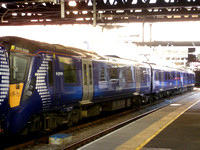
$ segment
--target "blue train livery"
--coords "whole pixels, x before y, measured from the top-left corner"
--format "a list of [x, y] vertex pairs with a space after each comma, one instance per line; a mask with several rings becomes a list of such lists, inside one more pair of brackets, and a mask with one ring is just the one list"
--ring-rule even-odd
[[123, 59], [115, 56], [102, 56], [97, 53], [70, 47], [66, 47], [61, 45], [43, 43], [18, 37], [1, 37], [0, 40], [0, 123], [0, 132], [5, 132], [11, 134], [15, 134], [19, 133], [24, 134], [31, 132], [51, 130], [65, 123], [70, 126], [83, 118], [97, 115], [104, 111], [112, 111], [128, 107], [136, 106], [160, 98], [182, 93], [193, 89], [195, 82], [195, 76], [193, 72], [183, 69], [169, 67], [148, 63], [143, 63], [132, 60]]

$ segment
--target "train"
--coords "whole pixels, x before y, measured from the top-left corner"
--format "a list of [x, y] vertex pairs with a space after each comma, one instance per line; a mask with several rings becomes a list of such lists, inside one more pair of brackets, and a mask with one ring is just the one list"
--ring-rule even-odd
[[126, 59], [115, 56], [103, 56], [93, 52], [76, 48], [64, 46], [57, 44], [51, 44], [22, 38], [13, 36], [0, 37], [0, 133], [17, 134], [25, 134], [35, 132], [47, 131], [52, 130], [63, 124], [70, 126], [84, 118], [98, 115], [102, 112], [108, 112], [130, 107], [140, 106], [141, 104], [154, 101], [162, 97], [166, 97], [193, 90], [195, 82], [195, 76], [194, 72], [183, 69], [164, 66], [146, 62], [139, 62], [134, 60]]

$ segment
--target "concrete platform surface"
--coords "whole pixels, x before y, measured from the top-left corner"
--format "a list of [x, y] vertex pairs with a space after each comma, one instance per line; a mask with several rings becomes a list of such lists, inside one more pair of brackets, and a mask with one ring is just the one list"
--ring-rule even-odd
[[166, 107], [144, 117], [126, 126], [115, 131], [78, 149], [81, 150], [131, 150], [138, 149], [147, 150], [145, 149], [152, 150], [154, 149], [159, 150], [182, 149], [180, 150], [189, 149], [196, 149], [196, 148], [200, 149], [200, 93], [197, 93], [188, 97], [189, 94], [175, 98], [180, 100]]

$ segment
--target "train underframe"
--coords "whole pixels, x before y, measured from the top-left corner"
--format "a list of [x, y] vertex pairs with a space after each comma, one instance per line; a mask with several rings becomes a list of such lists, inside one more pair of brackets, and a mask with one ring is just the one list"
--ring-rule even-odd
[[93, 103], [85, 105], [83, 105], [73, 106], [73, 109], [65, 112], [59, 111], [48, 112], [32, 116], [31, 120], [28, 122], [26, 126], [20, 134], [25, 135], [29, 133], [42, 132], [47, 132], [52, 130], [62, 125], [72, 126], [74, 124], [78, 123], [78, 121], [84, 118], [90, 117], [98, 115], [102, 112], [108, 112], [117, 110], [130, 107], [139, 107], [143, 105], [144, 104], [151, 103], [165, 97], [169, 97], [189, 91], [193, 91], [193, 86], [185, 88], [179, 88], [171, 90], [165, 91], [160, 92], [156, 94], [156, 93], [151, 94], [134, 96], [130, 97], [131, 96], [121, 99], [115, 99], [108, 101]]

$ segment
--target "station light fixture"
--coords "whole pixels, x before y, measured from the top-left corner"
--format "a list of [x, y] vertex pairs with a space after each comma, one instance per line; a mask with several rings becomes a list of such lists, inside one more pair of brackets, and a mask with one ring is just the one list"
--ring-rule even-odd
[[42, 3], [43, 6], [46, 6], [46, 3]]
[[6, 8], [7, 8], [7, 6], [4, 2], [3, 4], [2, 2], [1, 7]]
[[89, 0], [88, 5], [88, 6], [92, 6], [93, 5], [91, 0]]
[[68, 5], [72, 7], [78, 6], [77, 5], [77, 4], [75, 0], [69, 0]]

